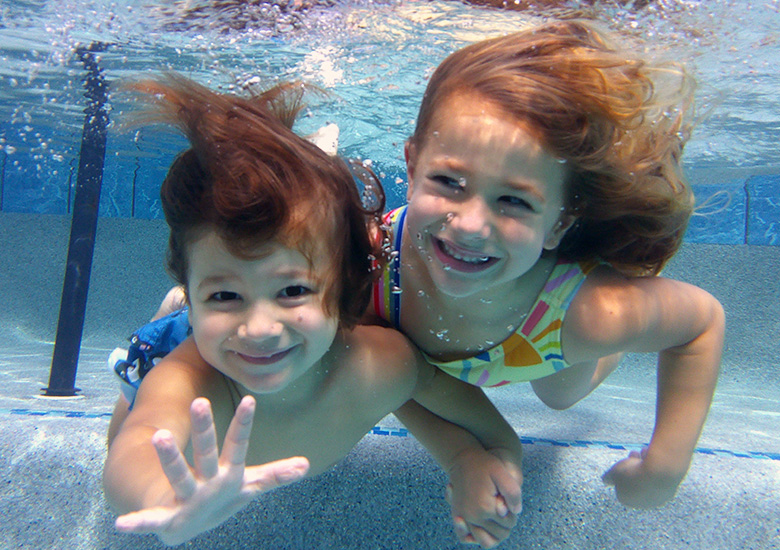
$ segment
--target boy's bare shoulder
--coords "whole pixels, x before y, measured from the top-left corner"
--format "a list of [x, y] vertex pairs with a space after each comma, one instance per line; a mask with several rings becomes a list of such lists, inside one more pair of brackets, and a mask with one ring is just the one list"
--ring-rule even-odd
[[343, 333], [343, 348], [341, 352], [344, 363], [340, 368], [347, 367], [365, 390], [388, 392], [406, 400], [412, 396], [421, 376], [428, 365], [416, 348], [405, 336], [395, 329], [372, 325], [361, 325]]
[[142, 384], [141, 388], [146, 387], [153, 391], [163, 392], [170, 388], [185, 389], [197, 393], [201, 391], [212, 382], [216, 371], [202, 359], [194, 345], [189, 340], [179, 346], [155, 365], [144, 378], [145, 382], [149, 380], [154, 382], [150, 384]]
[[174, 416], [184, 414], [188, 417], [189, 406], [194, 398], [200, 396], [211, 397], [209, 391], [216, 383], [218, 373], [209, 365], [204, 362], [188, 361], [185, 355], [171, 353], [156, 365], [147, 374], [137, 393], [135, 405], [136, 416], [150, 415], [156, 419], [167, 415]]

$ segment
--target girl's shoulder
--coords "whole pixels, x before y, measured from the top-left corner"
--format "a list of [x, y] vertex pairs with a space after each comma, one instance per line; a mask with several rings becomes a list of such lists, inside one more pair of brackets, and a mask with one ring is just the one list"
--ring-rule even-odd
[[632, 278], [622, 274], [608, 264], [599, 264], [589, 271], [567, 310], [564, 325], [571, 325], [575, 323], [599, 331], [598, 327], [625, 308], [632, 308], [630, 296], [633, 285]]
[[567, 359], [581, 353], [580, 360], [587, 360], [622, 351], [659, 351], [661, 343], [675, 342], [683, 335], [691, 333], [691, 327], [699, 325], [702, 318], [708, 318], [713, 310], [717, 310], [717, 301], [708, 293], [690, 284], [659, 276], [627, 276], [608, 266], [600, 266], [588, 276], [567, 312], [562, 329], [562, 340], [566, 348], [563, 352]]

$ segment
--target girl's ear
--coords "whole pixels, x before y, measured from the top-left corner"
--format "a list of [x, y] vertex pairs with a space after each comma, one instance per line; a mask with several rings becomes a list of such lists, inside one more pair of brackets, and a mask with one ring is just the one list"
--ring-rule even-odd
[[547, 235], [543, 244], [543, 248], [547, 250], [552, 250], [557, 248], [565, 234], [572, 226], [576, 222], [577, 218], [576, 216], [569, 214], [562, 214], [556, 224]]
[[404, 145], [404, 154], [407, 170], [407, 180], [408, 184], [407, 191], [407, 203], [410, 199], [414, 184], [414, 174], [416, 162], [416, 147], [407, 140]]

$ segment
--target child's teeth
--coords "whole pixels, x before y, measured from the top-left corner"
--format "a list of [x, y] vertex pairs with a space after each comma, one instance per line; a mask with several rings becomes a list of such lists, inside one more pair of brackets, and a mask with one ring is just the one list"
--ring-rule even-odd
[[456, 252], [445, 243], [443, 243], [446, 251], [449, 255], [458, 260], [469, 263], [483, 263], [489, 261], [489, 256], [473, 257], [465, 257]]

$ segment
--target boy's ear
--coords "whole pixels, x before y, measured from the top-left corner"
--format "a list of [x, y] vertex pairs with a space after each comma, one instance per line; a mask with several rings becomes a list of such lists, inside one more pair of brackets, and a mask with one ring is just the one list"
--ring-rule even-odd
[[547, 235], [543, 244], [543, 248], [547, 250], [552, 250], [557, 248], [565, 234], [572, 226], [576, 222], [577, 218], [576, 216], [568, 214], [562, 214], [556, 224]]
[[407, 179], [408, 185], [406, 198], [408, 203], [410, 199], [414, 183], [414, 175], [416, 160], [416, 147], [407, 140], [404, 145], [404, 154], [407, 170]]

